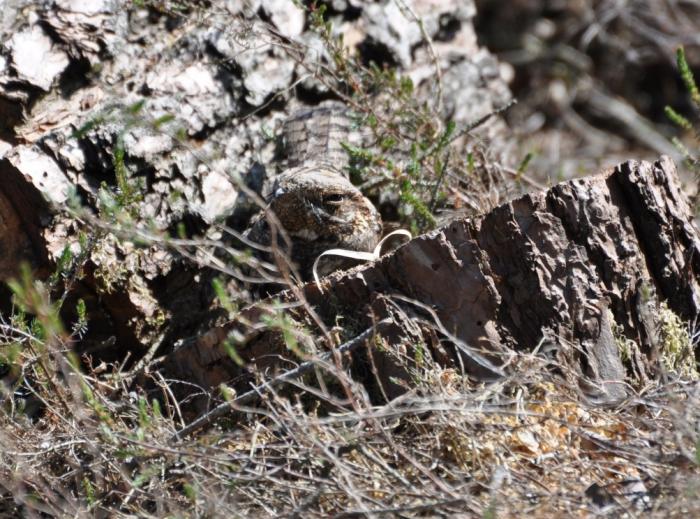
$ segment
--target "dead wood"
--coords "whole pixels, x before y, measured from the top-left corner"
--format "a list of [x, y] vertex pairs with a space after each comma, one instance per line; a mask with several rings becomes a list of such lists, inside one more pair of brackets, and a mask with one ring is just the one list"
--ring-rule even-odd
[[[661, 348], [657, 319], [661, 303], [690, 322], [698, 317], [700, 243], [692, 215], [680, 188], [674, 164], [667, 156], [654, 163], [629, 161], [596, 176], [574, 180], [511, 201], [480, 217], [457, 220], [435, 231], [419, 237], [372, 264], [325, 278], [321, 286], [305, 285], [301, 298], [288, 291], [280, 297], [297, 322], [314, 330], [313, 311], [330, 326], [339, 319], [362, 330], [378, 320], [389, 319], [395, 328], [368, 342], [370, 381], [408, 380], [391, 356], [398, 352], [409, 353], [416, 344], [426, 344], [431, 355], [441, 363], [459, 368], [478, 378], [498, 376], [502, 364], [511, 350], [535, 350], [572, 369], [566, 376], [593, 402], [611, 404], [626, 398], [630, 383], [659, 375]], [[290, 354], [278, 332], [254, 332], [261, 315], [275, 314], [268, 300], [244, 311], [236, 321], [214, 329], [177, 349], [166, 359], [165, 369], [171, 378], [186, 380], [206, 389], [225, 383], [244, 388], [252, 379], [252, 368], [266, 370], [283, 369]], [[233, 363], [222, 344], [234, 345], [245, 365]], [[373, 392], [389, 399], [402, 390], [395, 383], [388, 392], [384, 386]], [[620, 343], [627, 338], [639, 346], [623, 355]], [[329, 342], [316, 326], [319, 343]]]
[[200, 430], [231, 411], [240, 409], [242, 406], [246, 406], [258, 399], [267, 391], [274, 389], [288, 381], [299, 378], [312, 371], [320, 364], [327, 363], [331, 358], [333, 353], [341, 355], [351, 353], [379, 333], [383, 332], [385, 327], [392, 324], [392, 320], [386, 319], [377, 323], [351, 340], [335, 348], [333, 352], [324, 353], [320, 358], [304, 362], [296, 368], [287, 371], [236, 397], [229, 402], [220, 404], [180, 430], [171, 438], [172, 441], [182, 439], [188, 435]]

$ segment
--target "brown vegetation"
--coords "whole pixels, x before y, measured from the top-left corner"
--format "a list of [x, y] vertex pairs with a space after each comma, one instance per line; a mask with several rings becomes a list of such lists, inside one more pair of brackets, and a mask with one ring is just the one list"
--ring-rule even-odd
[[[688, 197], [692, 176], [662, 152], [697, 169], [693, 111], [700, 108], [690, 69], [697, 65], [696, 47], [679, 54], [680, 75], [671, 66], [676, 47], [698, 34], [692, 5], [587, 1], [535, 7], [536, 3], [457, 0], [172, 2], [86, 3], [58, 0], [35, 5], [8, 1], [0, 29], [0, 226], [0, 375], [3, 381], [0, 444], [0, 516], [369, 516], [510, 516], [689, 515], [700, 513], [700, 395], [697, 383], [698, 234]], [[315, 258], [330, 246], [353, 250], [342, 254], [372, 258], [380, 215], [385, 233], [409, 229], [414, 238], [373, 262], [308, 283]], [[345, 226], [360, 204], [372, 233], [352, 240], [326, 222]], [[291, 205], [282, 197], [305, 182], [298, 169], [313, 170]], [[320, 169], [335, 187], [316, 196]], [[687, 130], [672, 146], [671, 122]], [[577, 169], [590, 175], [557, 184]], [[324, 255], [321, 266], [349, 264]], [[679, 85], [689, 90], [690, 103], [681, 102]], [[339, 107], [313, 119], [316, 107]], [[498, 61], [480, 42], [503, 53]], [[508, 82], [520, 100], [513, 108]]]

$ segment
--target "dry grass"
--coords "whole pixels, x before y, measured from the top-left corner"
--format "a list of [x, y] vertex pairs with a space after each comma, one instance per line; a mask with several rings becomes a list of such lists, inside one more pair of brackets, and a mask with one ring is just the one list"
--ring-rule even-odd
[[[675, 380], [638, 389], [625, 403], [612, 410], [585, 405], [578, 391], [551, 374], [551, 362], [528, 353], [511, 357], [507, 376], [495, 382], [478, 384], [451, 369], [443, 369], [424, 356], [420, 363], [409, 362], [412, 383], [405, 394], [387, 405], [373, 405], [363, 388], [342, 371], [314, 357], [330, 387], [344, 386], [346, 391], [320, 390], [311, 380], [293, 382], [277, 391], [261, 391], [260, 399], [224, 417], [215, 427], [179, 441], [171, 438], [182, 425], [178, 409], [161, 379], [162, 397], [150, 402], [126, 383], [105, 373], [84, 375], [72, 370], [55, 344], [24, 363], [27, 379], [35, 382], [8, 395], [2, 415], [0, 466], [1, 509], [6, 516], [296, 516], [300, 517], [399, 516], [517, 517], [525, 514], [543, 517], [646, 515], [663, 516], [700, 513], [700, 475], [697, 450], [700, 413], [700, 387], [696, 382]], [[9, 406], [23, 400], [39, 407], [33, 418]], [[53, 377], [64, 383], [53, 386], [41, 366], [54, 361]]]
[[[578, 391], [555, 374], [566, 369], [534, 354], [512, 353], [504, 378], [488, 383], [476, 382], [425, 357], [418, 363], [403, 359], [412, 379], [403, 396], [387, 404], [377, 406], [344, 367], [315, 356], [309, 358], [325, 376], [327, 391], [308, 377], [273, 390], [261, 391], [260, 398], [218, 420], [216, 427], [173, 441], [186, 413], [151, 363], [142, 374], [157, 391], [148, 394], [118, 369], [79, 369], [69, 352], [79, 332], [67, 333], [55, 320], [56, 312], [46, 293], [26, 285], [23, 289], [38, 326], [17, 317], [1, 324], [3, 353], [7, 357], [0, 431], [0, 515], [22, 517], [292, 516], [297, 517], [395, 516], [518, 517], [671, 516], [700, 514], [700, 386], [689, 376], [683, 379], [668, 376], [631, 392], [635, 395], [614, 409], [589, 406]], [[435, 224], [420, 214], [422, 208], [434, 209], [435, 193], [442, 191], [441, 205], [446, 210], [483, 211], [498, 200], [510, 177], [526, 183], [529, 177], [492, 161], [484, 149], [463, 146], [465, 139], [450, 141], [454, 149], [434, 145], [469, 130], [457, 128], [453, 133], [411, 101], [412, 91], [388, 74], [360, 69], [349, 63], [339, 72], [322, 63], [327, 85], [357, 109], [376, 134], [397, 137], [387, 150], [378, 141], [363, 176], [379, 175], [385, 189], [398, 189], [406, 180], [420, 188], [404, 194], [400, 223], [422, 229]], [[334, 84], [347, 80], [338, 73], [354, 75], [396, 93], [404, 119], [393, 120], [362, 97], [349, 97]], [[221, 244], [167, 239], [142, 232], [138, 241], [175, 247], [185, 257], [193, 248], [225, 247]], [[421, 157], [420, 178], [410, 177], [410, 144], [423, 145], [432, 153]], [[366, 192], [374, 196], [382, 186], [366, 184]], [[119, 236], [124, 230], [103, 222], [104, 227]], [[405, 141], [407, 127], [415, 140]], [[234, 276], [224, 265], [212, 265]], [[241, 253], [228, 247], [231, 256]]]

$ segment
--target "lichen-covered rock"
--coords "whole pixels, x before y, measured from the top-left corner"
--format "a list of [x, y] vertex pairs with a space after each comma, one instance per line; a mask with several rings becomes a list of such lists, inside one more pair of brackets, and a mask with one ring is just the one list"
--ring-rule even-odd
[[17, 80], [25, 82], [32, 86], [48, 91], [52, 85], [69, 64], [69, 60], [67, 54], [55, 46], [51, 38], [37, 24], [28, 29], [14, 34], [7, 45], [10, 51], [11, 61], [11, 66]]

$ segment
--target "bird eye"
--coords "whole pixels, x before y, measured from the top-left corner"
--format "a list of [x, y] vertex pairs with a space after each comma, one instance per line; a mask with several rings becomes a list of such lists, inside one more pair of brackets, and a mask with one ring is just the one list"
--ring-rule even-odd
[[326, 204], [332, 205], [336, 205], [342, 202], [344, 199], [343, 195], [339, 194], [331, 194], [323, 197], [323, 203]]

